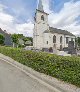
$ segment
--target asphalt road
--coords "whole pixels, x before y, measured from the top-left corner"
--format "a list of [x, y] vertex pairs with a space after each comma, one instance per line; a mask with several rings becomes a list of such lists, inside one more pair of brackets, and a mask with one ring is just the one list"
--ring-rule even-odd
[[0, 61], [0, 92], [54, 92], [52, 91], [43, 85], [38, 82], [38, 81], [31, 78], [23, 72], [20, 70], [9, 64], [8, 63], [1, 60]]

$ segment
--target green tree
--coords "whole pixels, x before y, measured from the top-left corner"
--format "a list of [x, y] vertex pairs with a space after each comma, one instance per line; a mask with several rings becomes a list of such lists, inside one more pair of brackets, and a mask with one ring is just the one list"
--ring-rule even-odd
[[25, 46], [26, 41], [30, 41], [29, 40], [27, 37], [23, 37], [24, 44]]
[[23, 34], [17, 34], [19, 39], [20, 37], [22, 39], [24, 37]]
[[[22, 35], [24, 34], [14, 34], [10, 37], [12, 37], [13, 44], [13, 48], [16, 43], [17, 46], [17, 48], [19, 44], [20, 46], [19, 42], [21, 38], [24, 42], [25, 47], [26, 46], [26, 42], [29, 41], [33, 42], [33, 38], [31, 37], [26, 37]], [[32, 44], [31, 43], [31, 45], [32, 45]]]
[[79, 49], [80, 49], [80, 37], [76, 37], [75, 42], [76, 40], [76, 48]]
[[30, 41], [32, 42], [31, 47], [33, 44], [33, 38], [31, 37], [27, 37], [29, 40]]
[[77, 37], [77, 41], [79, 47], [80, 45], [80, 37]]
[[5, 40], [5, 38], [1, 33], [0, 35], [0, 44], [3, 45]]
[[[24, 44], [25, 46], [27, 41], [33, 42], [33, 38], [31, 37], [23, 37]], [[31, 45], [32, 45], [32, 44], [31, 43]]]
[[18, 48], [18, 44], [19, 40], [18, 41], [19, 37], [18, 34], [12, 34], [11, 39], [12, 37], [13, 46], [14, 48], [15, 44], [16, 44]]
[[33, 42], [33, 38], [31, 37], [26, 37], [32, 42]]

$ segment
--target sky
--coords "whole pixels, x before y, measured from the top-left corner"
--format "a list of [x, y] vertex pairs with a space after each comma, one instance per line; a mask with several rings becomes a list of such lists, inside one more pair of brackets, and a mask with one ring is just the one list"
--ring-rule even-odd
[[[7, 31], [9, 33], [14, 34], [12, 33], [17, 33], [24, 34], [26, 36], [31, 36], [32, 38], [33, 34], [34, 22], [34, 18], [36, 10], [36, 9], [38, 5], [39, 0], [0, 0], [0, 28], [2, 28], [2, 29]], [[49, 14], [48, 19], [49, 25], [52, 27], [61, 29], [66, 30], [74, 34], [75, 35], [80, 35], [80, 0], [42, 0], [44, 11], [48, 13]]]

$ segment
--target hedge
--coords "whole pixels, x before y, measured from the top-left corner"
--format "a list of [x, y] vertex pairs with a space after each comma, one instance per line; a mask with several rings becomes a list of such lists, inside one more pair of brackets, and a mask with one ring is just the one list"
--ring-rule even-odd
[[79, 87], [80, 87], [80, 57], [75, 56], [73, 57], [65, 57], [52, 54], [40, 52], [28, 51], [27, 51], [20, 49], [16, 48], [4, 47], [0, 46], [0, 53], [1, 53], [8, 56], [21, 63], [29, 67], [30, 67], [39, 72], [44, 73], [51, 76], [62, 80], [62, 81], [66, 81], [67, 82], [75, 85]]

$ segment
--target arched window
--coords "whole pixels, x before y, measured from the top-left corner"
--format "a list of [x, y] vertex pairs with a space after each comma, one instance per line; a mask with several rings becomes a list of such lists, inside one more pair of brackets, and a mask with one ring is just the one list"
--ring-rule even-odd
[[53, 39], [53, 43], [56, 43], [56, 36], [54, 34]]
[[48, 40], [47, 43], [48, 45]]
[[42, 20], [44, 21], [44, 16], [42, 14], [41, 19]]
[[60, 43], [62, 43], [62, 35], [60, 38]]

